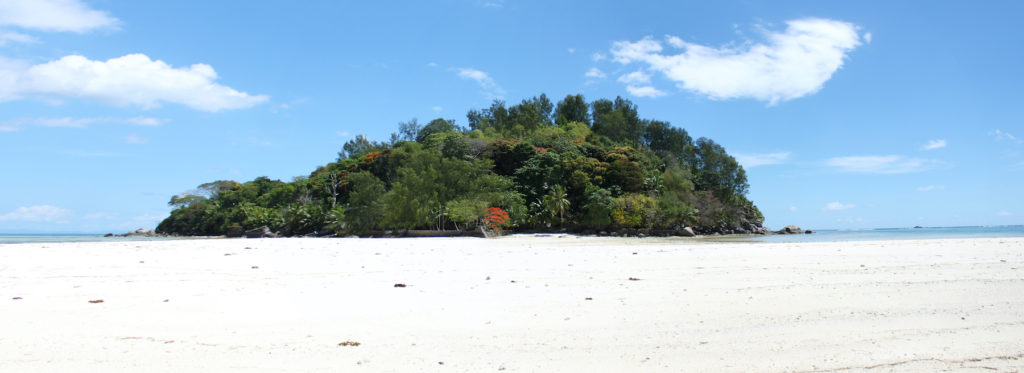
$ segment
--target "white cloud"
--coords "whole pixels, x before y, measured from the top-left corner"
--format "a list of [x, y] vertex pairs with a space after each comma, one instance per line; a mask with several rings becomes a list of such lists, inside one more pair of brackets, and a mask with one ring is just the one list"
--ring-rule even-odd
[[945, 187], [940, 185], [929, 185], [927, 186], [915, 188], [919, 191], [925, 192], [935, 190], [941, 190], [945, 189]]
[[349, 131], [340, 131], [336, 132], [336, 134], [341, 137], [346, 137], [350, 136], [350, 135]]
[[837, 202], [832, 202], [825, 205], [822, 209], [822, 211], [838, 211], [850, 209], [857, 207], [855, 204], [844, 204], [840, 202], [836, 201]]
[[571, 54], [575, 52], [575, 49], [573, 48], [567, 48], [567, 52]]
[[942, 148], [947, 146], [947, 144], [946, 140], [942, 139], [938, 140], [931, 140], [926, 144], [923, 147], [924, 150], [930, 150]]
[[73, 212], [69, 210], [48, 205], [37, 205], [39, 206], [20, 207], [13, 211], [0, 216], [0, 221], [17, 221], [40, 222], [63, 222], [73, 216]]
[[682, 88], [702, 94], [714, 99], [753, 98], [774, 104], [816, 93], [843, 64], [847, 54], [862, 43], [856, 26], [850, 23], [832, 20], [811, 18], [789, 21], [785, 32], [766, 32], [767, 43], [746, 43], [736, 47], [711, 47], [687, 42], [677, 37], [669, 36], [666, 41], [670, 46], [685, 49], [681, 54], [663, 53], [662, 43], [648, 37], [635, 42], [623, 41], [614, 42], [611, 51], [615, 61], [624, 64], [637, 62], [646, 64], [651, 69], [662, 73], [667, 78], [678, 83]]
[[268, 97], [264, 95], [251, 95], [214, 82], [218, 77], [213, 68], [205, 64], [195, 64], [185, 68], [175, 68], [162, 61], [154, 60], [143, 54], [132, 54], [104, 61], [94, 61], [78, 55], [70, 55], [55, 61], [28, 67], [19, 68], [17, 61], [0, 60], [0, 86], [9, 83], [6, 89], [0, 87], [0, 101], [6, 101], [27, 97], [51, 98], [56, 97], [68, 97], [98, 100], [118, 106], [139, 106], [145, 108], [159, 107], [162, 102], [179, 103], [195, 109], [212, 112], [221, 110], [246, 108], [267, 101]]
[[794, 212], [798, 210], [799, 209], [795, 206], [790, 206], [789, 208], [789, 212], [790, 211]]
[[158, 126], [171, 121], [168, 119], [145, 117], [133, 117], [127, 118], [107, 117], [81, 118], [62, 117], [58, 118], [38, 118], [24, 119], [5, 122], [0, 123], [8, 125], [32, 125], [48, 127], [84, 128], [90, 125], [100, 123], [109, 123], [124, 124], [142, 126]]
[[650, 75], [640, 70], [620, 76], [617, 81], [624, 83], [628, 85], [645, 85], [650, 84]]
[[1001, 211], [996, 213], [997, 216], [1013, 216], [1014, 214], [1010, 212], [1006, 211]]
[[14, 132], [19, 130], [20, 128], [15, 126], [5, 125], [0, 125], [0, 132]]
[[1012, 134], [997, 129], [988, 133], [989, 135], [995, 137], [997, 141], [1007, 140], [1012, 142], [1019, 143], [1024, 143], [1024, 140], [1018, 138]]
[[430, 67], [437, 67], [438, 65], [438, 64], [434, 62], [431, 62], [427, 63], [427, 66]]
[[745, 168], [751, 168], [764, 165], [771, 165], [784, 163], [789, 157], [791, 152], [778, 152], [774, 153], [749, 154], [737, 153], [734, 154], [735, 159]]
[[631, 95], [639, 97], [657, 98], [658, 97], [664, 96], [668, 94], [652, 86], [638, 86], [628, 85], [626, 89]]
[[140, 145], [149, 143], [149, 139], [136, 135], [132, 134], [127, 136], [123, 139], [126, 144]]
[[872, 35], [870, 32], [863, 34], [863, 37], [866, 43], [871, 43], [872, 39]]
[[439, 106], [433, 106], [432, 109], [435, 112], [439, 112], [443, 111], [443, 107]]
[[863, 173], [886, 174], [898, 174], [921, 171], [927, 169], [933, 165], [936, 161], [916, 158], [908, 158], [897, 155], [890, 155], [888, 156], [854, 156], [830, 158], [826, 162], [827, 165], [837, 168], [844, 172]]
[[4, 31], [0, 31], [0, 46], [4, 46], [9, 42], [14, 42], [28, 44], [36, 42], [36, 39], [29, 35], [24, 34], [15, 32]]
[[597, 62], [607, 59], [607, 56], [601, 53], [594, 53], [591, 57], [592, 61]]
[[480, 87], [484, 89], [484, 94], [491, 98], [495, 98], [499, 97], [505, 93], [503, 89], [486, 73], [482, 71], [470, 68], [456, 68], [457, 75], [461, 78], [475, 81]]
[[77, 0], [1, 0], [0, 5], [0, 26], [9, 26], [46, 31], [60, 31], [80, 33], [101, 28], [116, 28], [120, 21], [104, 12], [91, 9], [85, 4]]
[[603, 79], [607, 77], [607, 75], [602, 71], [596, 67], [593, 67], [585, 73], [585, 76], [591, 78]]

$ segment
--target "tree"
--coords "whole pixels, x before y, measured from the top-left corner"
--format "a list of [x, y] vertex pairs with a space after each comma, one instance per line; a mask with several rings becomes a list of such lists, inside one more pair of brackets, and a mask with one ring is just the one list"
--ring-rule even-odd
[[555, 123], [560, 126], [572, 122], [584, 123], [589, 127], [591, 122], [587, 104], [583, 95], [578, 94], [576, 95], [567, 95], [563, 100], [558, 103], [554, 113]]
[[377, 227], [384, 217], [384, 209], [383, 197], [385, 193], [384, 183], [371, 173], [363, 171], [352, 174], [348, 177], [352, 190], [349, 195], [349, 200], [345, 210], [344, 220], [347, 230], [356, 233], [364, 233]]
[[442, 118], [437, 118], [430, 122], [419, 131], [416, 137], [416, 141], [421, 143], [431, 135], [438, 133], [444, 133], [456, 131], [458, 129], [455, 124], [455, 120], [446, 120]]
[[734, 195], [744, 196], [749, 188], [744, 170], [732, 156], [728, 155], [725, 149], [710, 139], [702, 137], [696, 141], [694, 158], [690, 160], [689, 166], [694, 173], [695, 190], [707, 190], [713, 192], [720, 201], [731, 201]]
[[560, 226], [564, 224], [564, 215], [570, 206], [571, 204], [568, 198], [568, 195], [564, 187], [560, 185], [555, 185], [544, 198], [544, 204], [551, 216], [558, 216], [559, 218]]
[[414, 141], [417, 139], [418, 135], [421, 130], [421, 127], [416, 118], [412, 118], [409, 122], [399, 122], [399, 139], [406, 141]]
[[347, 141], [343, 146], [343, 150], [337, 154], [340, 159], [350, 158], [357, 159], [371, 152], [380, 151], [387, 147], [384, 143], [371, 141], [364, 135], [357, 135], [354, 139]]

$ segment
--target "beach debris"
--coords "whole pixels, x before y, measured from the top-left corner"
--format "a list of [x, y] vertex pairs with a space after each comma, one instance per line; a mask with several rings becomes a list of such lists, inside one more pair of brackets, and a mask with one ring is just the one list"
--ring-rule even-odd
[[145, 261], [139, 261], [140, 265], [141, 264], [145, 263]]
[[230, 256], [234, 254], [231, 253], [225, 253], [224, 256]]
[[259, 269], [259, 266], [257, 266], [253, 265], [252, 267], [251, 265], [251, 269]]
[[97, 299], [95, 300], [89, 300], [88, 302], [93, 304], [104, 303], [104, 300], [102, 299]]
[[443, 361], [439, 361], [438, 364], [440, 365], [444, 365], [444, 362]]
[[21, 300], [24, 298], [20, 297], [13, 297], [12, 300]]
[[361, 345], [361, 343], [359, 342], [348, 340], [338, 343], [338, 346], [351, 346], [353, 347]]
[[246, 246], [248, 247], [244, 247], [244, 250], [250, 250], [254, 248], [250, 247]]
[[516, 283], [516, 281], [515, 280], [511, 280], [510, 283]]
[[638, 281], [641, 279], [633, 277], [629, 277], [628, 280], [631, 281]]
[[163, 302], [165, 303], [169, 302], [169, 299], [164, 299]]
[[585, 300], [593, 300], [593, 298], [591, 297], [586, 297]]
[[632, 252], [632, 255], [636, 255], [639, 253], [635, 252]]
[[485, 280], [489, 280], [492, 278], [489, 276], [487, 276]]
[[403, 288], [407, 287], [407, 285], [403, 283], [397, 283], [393, 285], [395, 286], [393, 287], [398, 288]]

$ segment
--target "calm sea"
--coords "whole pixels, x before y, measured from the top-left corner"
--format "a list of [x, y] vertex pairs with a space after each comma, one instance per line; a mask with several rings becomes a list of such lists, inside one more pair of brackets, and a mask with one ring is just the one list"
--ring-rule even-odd
[[1012, 226], [986, 226], [952, 227], [898, 228], [889, 228], [846, 230], [815, 230], [813, 234], [754, 236], [734, 237], [724, 236], [720, 239], [730, 241], [759, 242], [832, 242], [855, 241], [900, 240], [934, 239], [953, 238], [989, 238], [1012, 237], [1024, 237], [1024, 225], [1014, 225]]
[[[933, 239], [952, 238], [981, 238], [1024, 237], [1024, 225], [1013, 226], [963, 227], [888, 228], [851, 230], [817, 230], [812, 234], [756, 236], [734, 236], [706, 237], [711, 240], [733, 242], [831, 242], [854, 241]], [[109, 242], [142, 241], [181, 239], [160, 237], [153, 238], [139, 237], [104, 237], [100, 235], [86, 235], [4, 234], [0, 234], [0, 244], [19, 243], [83, 242]]]
[[44, 243], [67, 242], [114, 242], [137, 241], [150, 241], [157, 240], [180, 239], [178, 238], [154, 237], [104, 237], [101, 235], [60, 234], [0, 234], [0, 244], [21, 243]]

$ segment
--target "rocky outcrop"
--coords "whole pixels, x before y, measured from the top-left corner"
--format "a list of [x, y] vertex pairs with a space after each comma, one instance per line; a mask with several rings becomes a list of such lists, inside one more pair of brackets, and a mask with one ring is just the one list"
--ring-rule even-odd
[[116, 236], [121, 237], [156, 237], [159, 235], [155, 231], [148, 229], [143, 229], [141, 228], [134, 231], [119, 235]]
[[789, 225], [780, 230], [775, 232], [777, 234], [797, 234], [814, 233], [809, 230], [806, 231], [795, 225]]
[[261, 226], [263, 227], [256, 228], [249, 230], [245, 231], [245, 237], [250, 238], [269, 238], [278, 237], [278, 235], [270, 230], [267, 226]]

